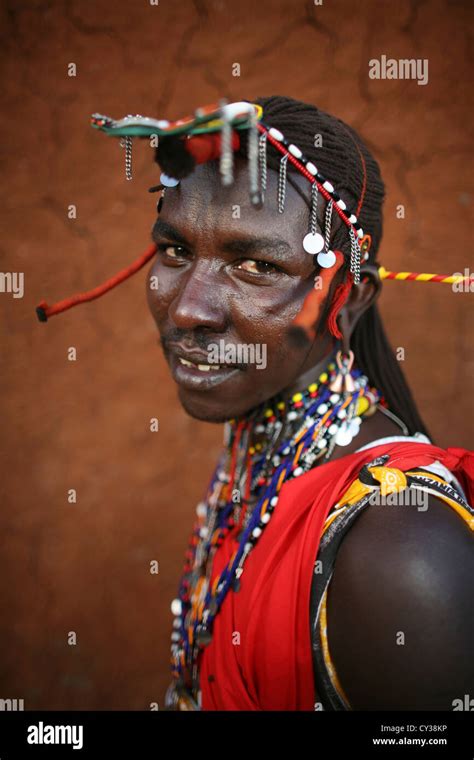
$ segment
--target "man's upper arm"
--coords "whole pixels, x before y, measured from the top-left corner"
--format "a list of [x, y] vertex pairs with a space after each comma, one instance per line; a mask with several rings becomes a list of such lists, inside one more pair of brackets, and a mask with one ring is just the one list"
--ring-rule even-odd
[[454, 699], [463, 699], [465, 694], [474, 695], [474, 637], [472, 583], [474, 567], [472, 532], [455, 511], [434, 496], [430, 496], [427, 509], [422, 511], [413, 506], [372, 504], [362, 512], [341, 543], [328, 593], [327, 633], [330, 654], [340, 682], [354, 710], [394, 709], [399, 710], [452, 710]]

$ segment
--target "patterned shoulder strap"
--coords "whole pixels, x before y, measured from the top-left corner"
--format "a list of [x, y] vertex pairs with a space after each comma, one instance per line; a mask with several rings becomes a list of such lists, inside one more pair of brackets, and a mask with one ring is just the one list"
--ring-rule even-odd
[[474, 509], [468, 504], [458, 490], [441, 477], [425, 470], [421, 467], [404, 472], [398, 469], [384, 466], [389, 457], [385, 455], [374, 460], [362, 468], [357, 478], [329, 512], [324, 524], [315, 566], [311, 598], [312, 642], [314, 671], [317, 699], [324, 710], [351, 710], [351, 706], [340, 682], [330, 655], [328, 640], [326, 603], [329, 586], [333, 573], [337, 552], [342, 540], [361, 512], [371, 504], [392, 503], [405, 499], [407, 504], [415, 505], [420, 510], [427, 509], [427, 495], [434, 495], [453, 509], [474, 532]]

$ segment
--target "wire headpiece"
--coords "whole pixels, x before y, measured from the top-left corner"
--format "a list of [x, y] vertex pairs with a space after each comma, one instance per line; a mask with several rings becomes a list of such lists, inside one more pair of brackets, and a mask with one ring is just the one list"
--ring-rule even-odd
[[[264, 204], [267, 193], [267, 154], [270, 145], [280, 156], [278, 175], [277, 205], [279, 213], [284, 213], [286, 192], [288, 164], [292, 166], [311, 183], [311, 194], [308, 230], [302, 241], [303, 250], [314, 257], [315, 264], [324, 269], [332, 268], [343, 253], [330, 249], [332, 219], [336, 213], [346, 227], [349, 238], [350, 258], [348, 280], [336, 292], [332, 307], [340, 309], [347, 298], [351, 285], [360, 283], [361, 266], [368, 260], [371, 238], [369, 233], [364, 233], [355, 210], [351, 210], [328, 178], [323, 175], [313, 161], [306, 157], [298, 146], [288, 141], [280, 130], [264, 123], [262, 106], [246, 101], [229, 103], [223, 101], [199, 108], [191, 115], [175, 121], [171, 121], [130, 114], [119, 120], [96, 113], [91, 116], [91, 126], [107, 134], [120, 138], [120, 144], [125, 150], [125, 175], [127, 180], [132, 179], [132, 150], [134, 138], [154, 138], [156, 147], [156, 159], [162, 170], [159, 185], [150, 188], [150, 192], [163, 191], [157, 208], [160, 212], [163, 195], [167, 188], [172, 188], [193, 171], [196, 165], [218, 159], [221, 182], [225, 186], [232, 185], [234, 177], [234, 152], [240, 149], [242, 132], [247, 131], [247, 150], [250, 202], [257, 208]], [[43, 321], [80, 303], [97, 298], [126, 279], [140, 269], [153, 257], [157, 249], [153, 243], [136, 261], [100, 286], [92, 290], [61, 301], [49, 307], [43, 300], [36, 309], [39, 321]], [[303, 329], [308, 339], [315, 338], [314, 323], [319, 307], [319, 301], [313, 289], [307, 296], [300, 312], [294, 320], [294, 325]], [[451, 283], [474, 280], [472, 276], [442, 275], [415, 273], [394, 273], [378, 267], [380, 279], [402, 279]], [[318, 205], [322, 197], [326, 204], [322, 234], [318, 229]], [[337, 337], [341, 337], [333, 314], [329, 321], [330, 330]]]

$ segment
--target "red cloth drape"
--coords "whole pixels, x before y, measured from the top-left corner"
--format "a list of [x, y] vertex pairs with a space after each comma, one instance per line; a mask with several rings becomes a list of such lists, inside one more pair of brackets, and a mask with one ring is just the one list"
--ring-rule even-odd
[[[379, 445], [320, 466], [283, 486], [278, 504], [270, 522], [246, 562], [239, 593], [229, 592], [214, 623], [213, 639], [203, 653], [201, 670], [202, 710], [314, 710], [315, 696], [310, 635], [310, 588], [322, 529], [327, 513], [357, 476], [362, 466], [381, 454], [391, 454], [386, 466], [407, 470], [439, 461], [456, 475], [471, 503], [474, 497], [474, 453], [458, 448], [441, 449], [433, 445], [406, 441]], [[230, 533], [214, 557], [212, 579], [222, 570], [236, 547], [234, 534]]]

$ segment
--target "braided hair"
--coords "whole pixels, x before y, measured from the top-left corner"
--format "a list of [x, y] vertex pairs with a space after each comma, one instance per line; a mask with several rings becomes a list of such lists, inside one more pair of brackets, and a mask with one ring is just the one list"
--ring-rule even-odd
[[[382, 236], [382, 207], [385, 191], [378, 164], [355, 131], [339, 119], [328, 114], [312, 105], [285, 96], [272, 96], [253, 100], [263, 107], [262, 121], [267, 125], [279, 129], [289, 141], [297, 145], [331, 181], [355, 211], [362, 228], [372, 236], [368, 262], [377, 265], [376, 258]], [[351, 345], [357, 364], [371, 382], [384, 396], [389, 408], [404, 422], [410, 433], [427, 432], [405, 378], [387, 338], [378, 309], [374, 302], [360, 317], [351, 336]], [[346, 228], [335, 220], [332, 247], [341, 250], [345, 255], [345, 264], [337, 274], [335, 286], [346, 278], [349, 266], [350, 243]], [[278, 172], [279, 157], [268, 151], [267, 162], [269, 167]], [[330, 309], [332, 293], [330, 292], [321, 318], [326, 319]], [[247, 142], [244, 134], [239, 151], [243, 156], [247, 156]], [[291, 177], [291, 166], [287, 178], [299, 194], [307, 200]], [[321, 136], [322, 148], [315, 147], [315, 138]]]

